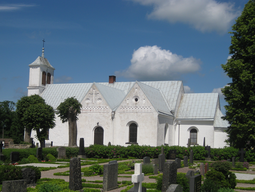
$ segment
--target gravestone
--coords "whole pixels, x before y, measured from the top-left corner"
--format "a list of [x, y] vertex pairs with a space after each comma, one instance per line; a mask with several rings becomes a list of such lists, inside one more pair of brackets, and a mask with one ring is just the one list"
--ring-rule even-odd
[[143, 164], [150, 164], [150, 157], [146, 156], [143, 158]]
[[204, 176], [205, 174], [205, 167], [204, 163], [201, 163], [200, 166], [200, 174]]
[[53, 141], [51, 141], [51, 147], [53, 147]]
[[177, 169], [180, 168], [181, 168], [181, 159], [177, 158], [176, 157], [175, 161], [177, 165]]
[[194, 175], [196, 176], [191, 176], [190, 179], [190, 192], [201, 192], [201, 175]]
[[164, 151], [164, 147], [162, 145], [161, 150], [161, 154], [165, 154]]
[[235, 167], [235, 157], [232, 157], [232, 166]]
[[152, 160], [152, 164], [156, 164], [159, 165], [159, 159], [157, 158], [153, 159]]
[[0, 142], [0, 155], [2, 152], [3, 146], [3, 142], [1, 140]]
[[42, 148], [37, 148], [36, 156], [39, 161], [43, 160], [42, 159]]
[[112, 161], [110, 162], [108, 163], [110, 164], [106, 164], [104, 165], [103, 184], [103, 191], [107, 191], [112, 190], [116, 188], [118, 188], [118, 165], [117, 161]]
[[190, 186], [190, 179], [193, 175], [194, 177], [194, 171], [193, 170], [189, 170], [186, 174], [186, 178], [188, 179], [188, 183]]
[[66, 148], [64, 147], [59, 147], [58, 149], [57, 147], [58, 155], [58, 159], [66, 159]]
[[167, 192], [183, 192], [183, 187], [181, 185], [177, 184], [171, 184], [166, 191]]
[[153, 173], [154, 175], [158, 174], [158, 165], [157, 164], [153, 164]]
[[184, 156], [184, 167], [188, 167], [188, 157], [186, 156]]
[[[132, 190], [135, 192], [142, 192], [144, 191], [143, 187], [142, 189], [142, 182], [144, 179], [144, 173], [142, 173], [142, 164], [140, 163], [135, 163], [135, 171], [133, 175], [132, 176], [132, 183], [134, 183], [134, 186]], [[145, 188], [145, 192], [146, 190]]]
[[165, 161], [163, 173], [162, 186], [162, 192], [164, 192], [168, 189], [169, 185], [174, 184], [176, 184], [177, 174], [177, 165], [175, 161], [169, 162], [168, 160], [166, 163]]
[[22, 173], [22, 178], [26, 180], [26, 183], [31, 185], [35, 185], [37, 181], [36, 173], [35, 170], [32, 169], [32, 168], [26, 167], [28, 168], [23, 168], [21, 169]]
[[111, 146], [111, 142], [108, 142], [108, 146]]
[[205, 147], [205, 136], [203, 142], [203, 147]]
[[206, 156], [205, 160], [210, 161], [211, 160], [210, 153], [210, 148], [211, 150], [210, 146], [206, 146], [205, 149], [207, 153]]
[[2, 192], [27, 192], [27, 184], [25, 179], [21, 179], [23, 180], [12, 180], [2, 181]]
[[158, 157], [159, 165], [159, 171], [162, 172], [163, 172], [165, 160], [165, 155], [164, 154], [160, 154]]
[[176, 159], [176, 150], [170, 150], [169, 153], [169, 159]]
[[205, 174], [206, 174], [208, 170], [209, 172], [209, 164], [207, 163], [205, 163]]
[[84, 147], [84, 138], [80, 138], [80, 143], [79, 147], [78, 158], [84, 158], [85, 160], [86, 157]]
[[187, 143], [188, 149], [190, 147], [191, 143], [191, 139], [189, 137], [188, 141], [188, 145]]
[[193, 150], [190, 150], [190, 156], [189, 163], [193, 164]]
[[11, 152], [10, 155], [10, 159], [11, 163], [14, 163], [19, 161], [19, 152]]
[[81, 173], [81, 168], [80, 159], [75, 157], [70, 160], [70, 167], [69, 184], [69, 189], [72, 190], [79, 190], [83, 188], [82, 186]]
[[229, 159], [226, 160], [229, 162], [231, 162], [231, 160]]
[[246, 153], [247, 152], [243, 149], [245, 148], [241, 148], [238, 153], [240, 156], [239, 162], [240, 160], [240, 162], [244, 162], [244, 157]]

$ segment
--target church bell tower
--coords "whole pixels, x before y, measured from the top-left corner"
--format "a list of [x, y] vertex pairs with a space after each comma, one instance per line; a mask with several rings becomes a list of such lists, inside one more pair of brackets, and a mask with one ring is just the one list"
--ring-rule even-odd
[[53, 84], [54, 75], [54, 71], [55, 69], [48, 61], [44, 56], [44, 41], [45, 43], [44, 39], [43, 42], [42, 55], [37, 57], [37, 58], [34, 62], [29, 65], [29, 86], [27, 87], [28, 89], [28, 96], [36, 94], [38, 95], [43, 92], [43, 91], [46, 87], [47, 84]]

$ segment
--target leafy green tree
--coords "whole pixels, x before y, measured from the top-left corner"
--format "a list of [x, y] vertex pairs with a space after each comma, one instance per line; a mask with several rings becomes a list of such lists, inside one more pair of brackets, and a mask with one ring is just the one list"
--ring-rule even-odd
[[29, 129], [30, 130], [35, 130], [37, 134], [37, 138], [40, 142], [41, 147], [42, 146], [45, 146], [45, 140], [47, 137], [47, 132], [49, 128], [54, 128], [55, 126], [55, 118], [54, 109], [49, 105], [41, 103], [37, 103], [39, 104], [34, 104], [29, 106], [25, 112], [24, 112], [22, 120], [25, 127]]
[[23, 118], [24, 116], [25, 111], [32, 105], [42, 103], [40, 104], [45, 104], [45, 102], [43, 98], [38, 95], [32, 95], [30, 96], [25, 96], [23, 97], [19, 100], [18, 101], [16, 105], [16, 110], [18, 117], [20, 120], [23, 126], [23, 131], [25, 127], [26, 127], [25, 139], [23, 140], [26, 142], [30, 142], [31, 131], [28, 127], [25, 126]]
[[63, 123], [68, 121], [69, 129], [69, 146], [77, 146], [77, 124], [78, 114], [82, 113], [81, 112], [81, 108], [82, 106], [76, 98], [72, 97], [70, 98], [68, 98], [57, 107], [57, 113]]
[[227, 130], [229, 137], [228, 141], [235, 147], [248, 147], [255, 146], [255, 120], [254, 116], [255, 112], [255, 0], [248, 0], [250, 1], [246, 4], [242, 13], [238, 18], [232, 28], [231, 44], [230, 49], [230, 54], [233, 56], [226, 62], [228, 63], [221, 65], [227, 75], [232, 78], [232, 82], [230, 83], [221, 90], [225, 96], [225, 100], [229, 103], [225, 106], [226, 110], [226, 115], [222, 118], [226, 120], [230, 123], [230, 125]]
[[15, 103], [11, 101], [2, 101], [4, 102], [0, 102], [0, 125], [1, 137], [4, 133], [4, 137], [7, 138], [11, 137], [11, 130], [10, 132], [12, 122], [15, 114], [14, 108], [15, 110]]
[[13, 140], [15, 144], [18, 144], [24, 141], [24, 127], [21, 123], [20, 119], [18, 117], [17, 113], [15, 112], [13, 117], [10, 131], [11, 132], [11, 136], [10, 136]]

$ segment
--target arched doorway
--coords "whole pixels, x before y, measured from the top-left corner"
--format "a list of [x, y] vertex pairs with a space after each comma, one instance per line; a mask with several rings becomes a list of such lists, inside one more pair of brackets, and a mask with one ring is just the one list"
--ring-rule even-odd
[[104, 131], [102, 127], [97, 127], [94, 131], [94, 144], [103, 145], [103, 141]]

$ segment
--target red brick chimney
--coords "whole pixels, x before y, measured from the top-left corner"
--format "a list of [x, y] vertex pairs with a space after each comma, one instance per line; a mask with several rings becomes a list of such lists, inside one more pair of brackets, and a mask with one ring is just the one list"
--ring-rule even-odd
[[109, 76], [109, 83], [111, 84], [115, 82], [116, 82], [116, 76], [112, 75], [113, 76]]

